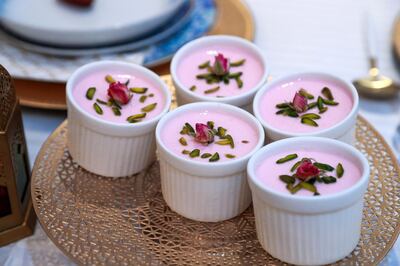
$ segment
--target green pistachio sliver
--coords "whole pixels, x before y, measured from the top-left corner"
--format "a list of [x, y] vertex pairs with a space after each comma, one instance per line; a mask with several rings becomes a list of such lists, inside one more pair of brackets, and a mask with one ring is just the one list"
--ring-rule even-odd
[[146, 117], [146, 113], [140, 113], [142, 114], [137, 114], [129, 116], [127, 119], [128, 122], [133, 123], [139, 122], [139, 120], [144, 118]]
[[331, 176], [325, 176], [321, 177], [321, 178], [323, 182], [323, 183], [328, 184], [335, 183], [337, 181], [335, 177]]
[[326, 107], [324, 107], [319, 110], [319, 114], [321, 114], [327, 111], [329, 109]]
[[308, 114], [304, 114], [299, 117], [304, 118], [308, 118], [314, 120], [319, 119], [322, 117], [317, 114], [311, 113], [306, 113]]
[[219, 86], [212, 88], [204, 91], [205, 94], [210, 94], [218, 91], [220, 88]]
[[228, 78], [230, 78], [235, 79], [240, 77], [243, 73], [241, 72], [234, 72], [236, 73], [232, 73], [228, 74]]
[[105, 78], [106, 82], [111, 83], [112, 83], [116, 82], [114, 78], [110, 75], [106, 75]]
[[190, 91], [194, 91], [198, 88], [194, 85], [190, 87], [189, 89]]
[[299, 90], [299, 94], [303, 96], [304, 97], [305, 97], [310, 100], [315, 98], [314, 97], [314, 96], [306, 91], [306, 90], [302, 88]]
[[113, 104], [114, 104], [112, 100], [110, 100], [112, 99], [108, 100], [106, 104], [108, 104], [106, 105], [110, 107], [113, 106]]
[[339, 103], [332, 100], [324, 99], [323, 97], [323, 103], [327, 105], [335, 106], [339, 104]]
[[144, 103], [146, 100], [148, 96], [146, 95], [142, 95], [141, 97], [140, 95], [139, 102]]
[[92, 87], [88, 88], [88, 89], [86, 93], [86, 98], [90, 100], [92, 100], [95, 94], [96, 90], [96, 89], [95, 87]]
[[331, 91], [328, 87], [324, 87], [321, 92], [328, 100], [333, 101], [334, 99], [334, 98]]
[[144, 87], [132, 87], [128, 89], [133, 93], [139, 94], [143, 94], [147, 92], [148, 88]]
[[313, 108], [317, 107], [318, 103], [317, 105], [317, 102], [311, 102], [313, 103], [309, 103], [307, 107], [307, 110], [313, 109]]
[[323, 98], [319, 96], [317, 100], [317, 106], [320, 111], [321, 111], [322, 108], [324, 108]]
[[215, 152], [211, 157], [209, 160], [209, 162], [214, 162], [219, 160], [220, 159], [219, 154], [218, 152]]
[[333, 171], [335, 168], [328, 164], [320, 163], [318, 162], [314, 162], [313, 165], [322, 170], [329, 171]]
[[281, 164], [295, 159], [299, 157], [298, 156], [297, 154], [290, 154], [286, 156], [277, 160], [276, 162], [277, 164]]
[[212, 156], [213, 155], [209, 153], [205, 153], [201, 155], [201, 158], [206, 159], [204, 158], [208, 158]]
[[190, 154], [190, 151], [188, 150], [182, 150], [182, 154]]
[[150, 97], [154, 97], [154, 95], [155, 94], [151, 93], [147, 96]]
[[279, 115], [280, 114], [285, 115], [283, 116], [297, 117], [299, 116], [297, 112], [290, 107], [283, 109], [281, 109], [275, 113]]
[[129, 78], [124, 84], [126, 85], [124, 86], [128, 86], [130, 82]]
[[306, 118], [301, 118], [301, 123], [304, 124], [315, 127], [318, 127], [318, 124], [312, 119], [305, 117]]
[[293, 167], [289, 170], [292, 172], [294, 172], [302, 162], [301, 160], [297, 162], [292, 166]]
[[195, 134], [195, 130], [194, 129], [190, 124], [186, 122], [185, 125], [185, 126], [187, 129], [189, 135], [194, 135]]
[[246, 59], [242, 59], [237, 61], [231, 62], [230, 61], [230, 65], [231, 67], [235, 67], [242, 66], [246, 61]]
[[225, 157], [231, 159], [236, 158], [236, 156], [232, 154], [225, 154]]
[[207, 61], [203, 63], [198, 66], [199, 69], [204, 69], [210, 66], [210, 61]]
[[93, 105], [93, 107], [97, 114], [102, 115], [103, 113], [103, 111], [101, 107], [95, 102]]
[[205, 74], [200, 74], [196, 75], [196, 78], [199, 79], [211, 79], [215, 78], [213, 76], [213, 74], [209, 73], [203, 73]]
[[112, 109], [113, 112], [115, 116], [121, 116], [121, 112], [120, 109], [116, 108], [118, 107], [113, 106]]
[[222, 127], [218, 127], [217, 131], [218, 131], [217, 135], [222, 138], [223, 137], [226, 135], [226, 131], [228, 131], [226, 129]]
[[281, 109], [290, 107], [290, 104], [288, 103], [280, 103], [276, 105], [276, 108]]
[[108, 102], [106, 102], [100, 99], [96, 99], [96, 102], [103, 105], [108, 105]]
[[240, 78], [240, 77], [236, 78], [235, 79], [235, 80], [237, 84], [238, 87], [241, 88], [243, 87], [243, 82]]
[[317, 190], [315, 186], [309, 183], [305, 182], [300, 182], [299, 185], [304, 189], [309, 191], [313, 193], [316, 193], [317, 191]]
[[342, 177], [344, 173], [344, 169], [341, 163], [337, 163], [339, 164], [336, 166], [336, 173], [338, 178], [341, 178]]
[[141, 109], [142, 112], [150, 112], [154, 110], [156, 108], [157, 104], [158, 103], [154, 103], [150, 104], [146, 106]]
[[288, 175], [280, 175], [279, 178], [281, 181], [287, 184], [294, 184], [295, 182], [295, 177]]
[[181, 145], [186, 146], [187, 146], [187, 142], [185, 138], [184, 137], [180, 137], [182, 138], [179, 138], [179, 141]]
[[292, 194], [296, 194], [302, 187], [299, 182], [297, 185], [293, 187], [292, 184], [288, 184], [287, 188], [290, 192]]
[[221, 139], [223, 140], [216, 141], [215, 144], [222, 145], [230, 145], [230, 141], [227, 139]]
[[232, 149], [233, 149], [235, 145], [234, 146], [234, 141], [231, 135], [227, 134], [229, 135], [227, 135], [224, 137], [230, 141], [230, 145]]
[[207, 121], [207, 126], [211, 129], [215, 128], [214, 127], [214, 122], [212, 121]]
[[195, 149], [193, 150], [192, 150], [189, 154], [190, 157], [194, 158], [199, 156], [200, 154], [200, 150], [199, 149]]
[[247, 140], [242, 140], [241, 142], [245, 144], [248, 144], [250, 142]]

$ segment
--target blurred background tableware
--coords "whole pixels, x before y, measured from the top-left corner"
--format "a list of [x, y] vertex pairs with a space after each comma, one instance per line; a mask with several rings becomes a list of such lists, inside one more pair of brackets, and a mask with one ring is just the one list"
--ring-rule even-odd
[[137, 37], [157, 28], [168, 21], [187, 0], [162, 0], [142, 1], [120, 0], [109, 1], [107, 0], [95, 0], [90, 6], [84, 7], [69, 4], [64, 1], [46, 0], [13, 0], [4, 2], [0, 18], [1, 23], [4, 28], [18, 36], [24, 37], [28, 40], [35, 42], [52, 45], [58, 45], [64, 47], [103, 45], [118, 42]]
[[[177, 12], [184, 12], [188, 17], [186, 22], [177, 22], [173, 25], [163, 25], [168, 34], [158, 42], [152, 43], [162, 32], [147, 37], [138, 41], [87, 49], [81, 49], [81, 52], [98, 50], [100, 52], [128, 48], [151, 39], [151, 44], [143, 46], [137, 50], [107, 54], [70, 57], [52, 56], [26, 50], [25, 47], [21, 47], [22, 39], [18, 39], [18, 43], [13, 42], [17, 39], [0, 30], [0, 63], [5, 65], [15, 78], [15, 85], [22, 105], [38, 108], [57, 109], [65, 110], [66, 106], [65, 101], [64, 83], [70, 74], [78, 67], [84, 64], [102, 59], [111, 60], [118, 60], [143, 64], [160, 74], [167, 74], [169, 70], [169, 61], [176, 50], [189, 41], [206, 34], [230, 34], [252, 40], [254, 36], [254, 24], [252, 16], [247, 6], [241, 0], [232, 0], [228, 1], [220, 0], [188, 0]], [[40, 47], [38, 44], [29, 43], [30, 46]], [[46, 47], [42, 45], [40, 49], [50, 49], [50, 46]], [[171, 18], [177, 20], [182, 21], [182, 18]], [[178, 30], [171, 33], [173, 27]], [[64, 48], [64, 52], [72, 48]], [[51, 47], [51, 49], [63, 49]]]
[[364, 96], [373, 98], [378, 99], [384, 99], [396, 96], [400, 89], [400, 85], [394, 82], [392, 79], [381, 74], [378, 65], [378, 49], [377, 47], [378, 43], [376, 37], [376, 31], [374, 23], [374, 19], [372, 13], [369, 13], [365, 15], [364, 27], [365, 25], [366, 47], [367, 55], [370, 68], [369, 67], [368, 76], [364, 77], [358, 79], [353, 82], [359, 93]]

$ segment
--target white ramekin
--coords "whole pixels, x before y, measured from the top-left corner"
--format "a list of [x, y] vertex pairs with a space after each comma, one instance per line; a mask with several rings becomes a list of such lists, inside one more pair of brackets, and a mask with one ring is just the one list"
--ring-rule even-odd
[[[369, 167], [366, 158], [352, 146], [342, 142], [326, 138], [314, 137], [296, 137], [275, 142], [260, 149], [249, 161], [247, 169], [249, 178], [249, 184], [252, 192], [257, 234], [259, 240], [264, 249], [273, 256], [287, 263], [303, 265], [318, 265], [332, 263], [347, 256], [356, 246], [359, 240], [362, 217], [363, 197], [368, 185], [369, 175]], [[262, 161], [270, 156], [286, 150], [290, 152], [293, 147], [300, 148], [309, 148], [316, 147], [334, 153], [342, 154], [355, 160], [362, 171], [362, 176], [356, 184], [349, 188], [334, 194], [311, 197], [286, 194], [276, 191], [265, 186], [256, 175], [256, 170]]]
[[[352, 145], [355, 141], [355, 129], [359, 106], [359, 99], [357, 91], [351, 83], [329, 74], [318, 72], [303, 72], [289, 75], [275, 79], [260, 89], [255, 96], [253, 104], [253, 112], [254, 114], [264, 127], [266, 134], [266, 139], [267, 143], [286, 138], [293, 137], [308, 136], [325, 137], [339, 140]], [[289, 132], [270, 126], [263, 118], [260, 112], [260, 108], [261, 101], [266, 91], [273, 89], [280, 84], [298, 79], [299, 78], [312, 78], [325, 80], [329, 80], [341, 85], [345, 89], [349, 91], [353, 101], [353, 106], [349, 114], [341, 121], [337, 124], [331, 127], [313, 132], [300, 133]]]
[[[117, 177], [128, 176], [139, 172], [152, 163], [156, 158], [155, 153], [156, 147], [154, 133], [156, 125], [162, 116], [169, 111], [171, 100], [171, 95], [165, 83], [153, 72], [141, 66], [133, 64], [113, 61], [101, 61], [85, 65], [76, 70], [67, 81], [66, 89], [68, 112], [68, 128], [67, 143], [69, 151], [74, 160], [81, 166], [89, 171], [102, 176]], [[96, 117], [89, 114], [79, 106], [73, 96], [73, 90], [75, 86], [83, 77], [99, 71], [109, 70], [110, 69], [118, 69], [122, 72], [137, 73], [157, 84], [164, 95], [164, 107], [161, 113], [155, 117], [139, 123], [131, 124], [127, 123], [125, 124], [109, 122]]]
[[[251, 202], [251, 195], [246, 176], [246, 168], [249, 158], [263, 145], [264, 139], [264, 133], [261, 124], [251, 115], [247, 112], [237, 107], [221, 103], [205, 102], [199, 102], [185, 105], [177, 108], [166, 115], [161, 119], [156, 129], [156, 137], [161, 173], [161, 181], [163, 197], [170, 208], [184, 217], [199, 221], [214, 222], [225, 220], [236, 216], [246, 209]], [[237, 117], [239, 117], [253, 125], [259, 136], [258, 142], [254, 148], [249, 154], [231, 161], [227, 161], [211, 163], [207, 162], [201, 162], [183, 158], [168, 150], [161, 138], [162, 131], [165, 124], [175, 117], [190, 110], [205, 110], [203, 109], [228, 112]]]
[[[233, 36], [225, 35], [215, 35], [213, 36], [208, 36], [199, 38], [188, 43], [178, 50], [171, 61], [170, 70], [173, 82], [176, 89], [176, 93], [178, 105], [183, 105], [188, 103], [206, 101], [225, 103], [237, 106], [251, 112], [252, 110], [252, 102], [255, 94], [267, 80], [268, 74], [265, 57], [257, 46], [245, 39]], [[181, 83], [177, 74], [177, 70], [179, 63], [183, 57], [200, 47], [217, 44], [228, 44], [236, 45], [250, 51], [256, 55], [263, 64], [264, 73], [258, 84], [249, 90], [241, 94], [229, 97], [220, 98], [209, 96], [204, 96], [191, 91]]]

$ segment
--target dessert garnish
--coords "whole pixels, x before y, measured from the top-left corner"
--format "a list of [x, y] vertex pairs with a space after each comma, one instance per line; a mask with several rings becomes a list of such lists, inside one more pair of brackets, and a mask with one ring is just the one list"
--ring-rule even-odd
[[[189, 123], [185, 123], [180, 132], [181, 135], [187, 135], [192, 138], [197, 142], [202, 144], [206, 146], [213, 143], [219, 145], [229, 145], [233, 149], [235, 148], [234, 141], [231, 135], [227, 134], [227, 129], [220, 126], [215, 128], [215, 124], [213, 121], [209, 121], [205, 124], [201, 123], [195, 123], [195, 130]], [[196, 149], [188, 152], [185, 150], [182, 151], [183, 154], [189, 154], [190, 158], [199, 157], [203, 159], [209, 158], [209, 162], [214, 162], [220, 159], [219, 155], [217, 152], [213, 154], [207, 153], [201, 154], [200, 150]], [[187, 146], [187, 141], [184, 137], [180, 137], [178, 141], [183, 146]], [[237, 156], [233, 154], [225, 154], [226, 158], [232, 159]], [[218, 137], [218, 140], [215, 138]]]
[[[308, 104], [308, 100], [314, 99], [315, 97], [304, 89], [301, 89], [297, 92], [296, 92], [292, 102], [286, 102], [277, 104], [275, 108], [280, 109], [275, 113], [278, 115], [282, 115], [291, 117], [296, 118], [300, 118], [301, 123], [309, 126], [318, 127], [319, 125], [315, 120], [320, 119], [322, 114], [328, 110], [328, 106], [335, 106], [340, 103], [334, 101], [334, 98], [331, 91], [328, 87], [324, 87], [321, 91], [322, 96], [318, 96], [317, 100]], [[318, 114], [309, 112], [307, 114], [306, 112], [317, 107], [318, 109]]]
[[[335, 168], [328, 164], [319, 162], [311, 158], [303, 158], [299, 161], [298, 161], [291, 167], [290, 172], [296, 172], [291, 175], [280, 175], [279, 178], [282, 182], [286, 183], [286, 187], [292, 195], [293, 194], [297, 193], [299, 190], [304, 189], [314, 193], [314, 197], [320, 195], [315, 185], [314, 186], [315, 182], [329, 184], [337, 182], [337, 179], [342, 177], [344, 173], [344, 168], [340, 162]], [[298, 154], [290, 154], [276, 161], [277, 164], [280, 164], [288, 162], [298, 158]], [[336, 169], [336, 177], [332, 176], [332, 172]]]
[[[225, 84], [229, 84], [232, 79], [236, 82], [239, 89], [243, 87], [243, 82], [241, 79], [243, 72], [230, 72], [231, 68], [242, 66], [246, 60], [242, 59], [234, 62], [230, 62], [230, 59], [226, 57], [221, 53], [219, 53], [214, 57], [214, 61], [212, 65], [210, 61], [206, 61], [198, 66], [199, 69], [205, 69], [208, 71], [205, 73], [201, 73], [196, 76], [197, 79], [204, 79], [207, 84], [211, 84], [223, 82]], [[203, 91], [206, 94], [210, 94], [215, 92], [219, 90], [219, 86]], [[189, 88], [190, 91], [194, 91], [197, 89], [194, 85]]]
[[[138, 102], [143, 103], [147, 100], [146, 99], [154, 97], [153, 93], [146, 95], [148, 88], [142, 87], [132, 87], [128, 89], [128, 86], [130, 81], [129, 79], [123, 83], [117, 81], [110, 75], [106, 75], [104, 79], [109, 85], [107, 92], [109, 97], [108, 100], [104, 100], [97, 98], [95, 104], [94, 102], [93, 107], [97, 114], [103, 115], [103, 108], [99, 105], [103, 105], [111, 109], [115, 116], [121, 116], [122, 105], [126, 105], [133, 98], [133, 94], [141, 94]], [[126, 120], [130, 123], [135, 123], [139, 122], [146, 117], [146, 113], [153, 111], [156, 107], [158, 103], [154, 102], [145, 106], [141, 108], [142, 113], [129, 116]], [[96, 87], [91, 87], [87, 89], [85, 97], [89, 100], [93, 100], [96, 93]]]

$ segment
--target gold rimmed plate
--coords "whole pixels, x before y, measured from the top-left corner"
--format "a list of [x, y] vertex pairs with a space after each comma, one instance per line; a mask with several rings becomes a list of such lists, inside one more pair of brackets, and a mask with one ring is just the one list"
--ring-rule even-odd
[[[32, 194], [34, 207], [42, 227], [52, 241], [77, 264], [112, 265], [158, 265], [162, 264], [181, 265], [279, 265], [283, 264], [264, 251], [257, 240], [256, 236], [253, 211], [251, 207], [237, 217], [223, 222], [213, 223], [196, 222], [182, 217], [168, 208], [162, 196], [161, 191], [159, 166], [157, 162], [143, 172], [130, 177], [115, 179], [98, 176], [79, 167], [72, 159], [66, 146], [67, 128], [66, 120], [49, 138], [43, 146], [36, 160], [32, 176]], [[389, 147], [380, 134], [363, 118], [358, 117], [356, 129], [356, 147], [368, 158], [371, 168], [370, 182], [365, 198], [361, 237], [358, 247], [347, 257], [335, 265], [376, 265], [383, 259], [395, 242], [400, 230], [398, 195], [400, 195], [400, 181], [398, 164]], [[171, 78], [164, 77], [172, 91]]]

